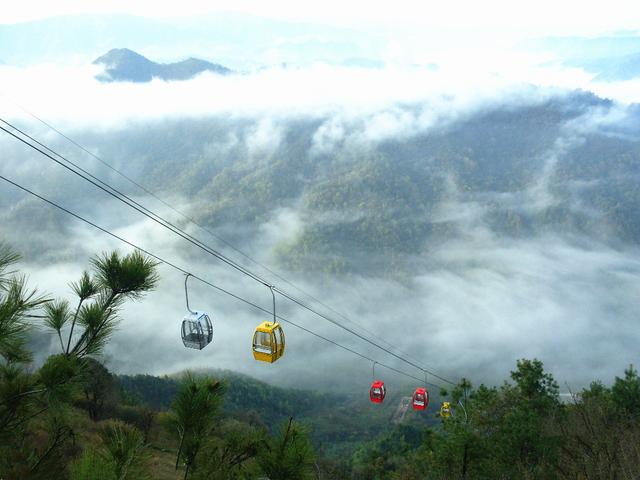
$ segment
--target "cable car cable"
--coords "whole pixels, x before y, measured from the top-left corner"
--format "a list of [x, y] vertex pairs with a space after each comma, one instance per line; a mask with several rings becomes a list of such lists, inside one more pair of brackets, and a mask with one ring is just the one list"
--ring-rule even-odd
[[[237, 270], [258, 282], [268, 287], [272, 287], [269, 283], [261, 277], [208, 246], [196, 238], [185, 232], [113, 187], [101, 180], [50, 148], [0, 117], [0, 121], [17, 131], [37, 144], [51, 152], [80, 171], [75, 170], [41, 149], [0, 125], [0, 129], [74, 174], [82, 178], [101, 190], [178, 235], [204, 251], [210, 254]], [[275, 291], [292, 302], [326, 320], [372, 345], [421, 371], [427, 371], [435, 377], [454, 386], [455, 383], [399, 355], [347, 327], [309, 306], [305, 302], [274, 286]]]
[[[9, 126], [79, 170], [80, 173], [59, 160], [0, 125], [0, 129], [53, 161], [64, 168], [87, 181], [106, 193], [121, 201], [140, 213], [175, 233], [196, 246], [258, 282], [268, 287], [272, 287], [266, 280], [232, 261], [222, 254], [212, 249], [202, 242], [188, 234], [105, 182], [101, 180], [50, 148], [0, 117], [0, 121]], [[295, 297], [278, 288], [272, 288], [284, 297], [322, 318], [378, 348], [421, 371], [427, 371], [434, 376], [447, 383], [456, 384], [395, 353], [314, 309]]]
[[[99, 225], [39, 194], [13, 181], [0, 174], [0, 179], [33, 196], [55, 208], [60, 210], [116, 239], [170, 267], [186, 275], [190, 276], [215, 289], [264, 313], [271, 314], [269, 310], [223, 288], [210, 282], [203, 278], [191, 273], [187, 270], [135, 244]], [[370, 362], [374, 362], [383, 367], [398, 374], [417, 381], [423, 380], [396, 368], [376, 360], [349, 347], [343, 345], [277, 314], [277, 318], [289, 324], [314, 336]], [[428, 384], [434, 387], [441, 388], [441, 385], [430, 383]]]
[[452, 385], [456, 385], [456, 383], [446, 379], [429, 370], [422, 367], [413, 362], [402, 357], [380, 345], [362, 336], [358, 333], [328, 317], [302, 302], [289, 294], [278, 289], [273, 288], [284, 297], [304, 308], [314, 313], [322, 318], [365, 341], [408, 364], [423, 372], [427, 372], [433, 376], [443, 381]]
[[[350, 319], [344, 315], [303, 289], [299, 287], [277, 272], [247, 254], [222, 237], [214, 233], [209, 229], [199, 223], [193, 218], [174, 207], [147, 188], [116, 168], [82, 145], [37, 115], [11, 99], [8, 100], [30, 116], [105, 166], [141, 190], [161, 203], [168, 208], [207, 233], [214, 238], [223, 243], [254, 264], [259, 266], [272, 275], [282, 281], [286, 283], [312, 300], [338, 315], [346, 321], [352, 323], [371, 335], [393, 348], [393, 345], [378, 337], [375, 333], [370, 331], [362, 325], [355, 321]], [[405, 351], [397, 350], [406, 355], [409, 356]]]
[[[30, 146], [40, 153], [46, 156], [63, 167], [91, 183], [98, 188], [115, 197], [121, 201], [127, 204], [143, 215], [157, 217], [151, 219], [168, 228], [184, 238], [185, 235], [191, 239], [191, 243], [197, 242], [200, 248], [206, 247], [206, 251], [233, 267], [239, 269], [237, 264], [230, 259], [209, 247], [201, 241], [194, 237], [157, 214], [138, 202], [132, 199], [122, 192], [103, 181], [78, 165], [39, 141], [32, 136], [22, 130], [4, 119], [0, 118], [0, 121], [31, 140], [54, 155], [58, 157], [91, 178], [91, 181], [68, 166], [63, 164], [38, 148], [4, 128], [0, 126], [1, 129], [27, 145]], [[240, 271], [266, 286], [271, 288], [271, 285], [264, 279], [254, 274], [241, 266]], [[276, 289], [279, 293], [300, 306], [306, 309], [311, 310], [308, 306], [301, 301], [288, 294], [282, 290]], [[346, 330], [379, 348], [389, 352], [389, 351], [370, 341], [361, 335], [349, 329]], [[335, 312], [346, 320], [359, 326], [359, 327], [373, 335], [373, 334], [363, 327], [352, 321], [330, 307], [323, 305], [327, 308]], [[314, 310], [312, 312], [329, 321], [335, 325], [342, 327], [342, 325], [334, 321]], [[323, 303], [303, 291], [307, 295], [317, 302], [322, 304]], [[418, 367], [411, 362], [411, 365], [421, 370], [424, 368]], [[395, 348], [388, 342], [384, 341], [391, 348]], [[393, 353], [391, 353], [398, 358], [402, 358]], [[65, 139], [67, 137], [61, 134]], [[95, 184], [97, 181], [100, 185]], [[84, 147], [79, 146], [85, 150]], [[141, 208], [144, 212], [140, 211]]]
[[[258, 282], [268, 287], [272, 287], [268, 282], [259, 276], [234, 262], [222, 254], [214, 250], [145, 207], [118, 190], [101, 180], [50, 148], [0, 117], [1, 122], [9, 126], [79, 170], [80, 173], [39, 148], [0, 125], [0, 129], [53, 161], [64, 168], [87, 181], [106, 193], [121, 201], [140, 213], [175, 233], [196, 246]], [[436, 374], [397, 354], [314, 309], [295, 297], [276, 287], [273, 288], [276, 292], [293, 302], [355, 336], [421, 371], [427, 371], [435, 377], [454, 386], [455, 383]]]
[[16, 102], [10, 99], [11, 102], [30, 116], [44, 125], [81, 150], [86, 153], [117, 174], [179, 215], [207, 233], [214, 238], [223, 243], [253, 263], [259, 266], [280, 280], [286, 283], [320, 305], [326, 308], [346, 321], [357, 326], [365, 332], [407, 357], [412, 358], [417, 361], [413, 356], [396, 347], [359, 323], [349, 318], [298, 286], [267, 266], [256, 260], [226, 240], [200, 224], [194, 219], [176, 208], [130, 177], [125, 174], [73, 139], [68, 136], [40, 117]]
[[270, 286], [268, 282], [214, 250], [208, 247], [203, 243], [196, 239], [129, 197], [125, 194], [99, 179], [48, 147], [3, 119], [0, 117], [0, 122], [4, 123], [51, 152], [82, 172], [80, 173], [49, 154], [10, 131], [0, 125], [0, 129], [7, 133], [31, 148], [35, 150], [64, 168], [92, 184], [96, 187], [108, 194], [164, 227], [167, 228], [204, 251], [214, 256], [225, 263], [258, 282], [266, 286]]

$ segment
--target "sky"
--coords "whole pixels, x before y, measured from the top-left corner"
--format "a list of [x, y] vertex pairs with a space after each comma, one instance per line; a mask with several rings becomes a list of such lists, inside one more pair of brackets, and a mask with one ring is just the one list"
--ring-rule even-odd
[[54, 2], [46, 0], [26, 0], [21, 2], [11, 2], [3, 7], [0, 17], [0, 23], [13, 23], [45, 18], [58, 15], [81, 14], [126, 14], [161, 17], [192, 16], [225, 12], [236, 12], [284, 20], [309, 22], [352, 27], [394, 24], [419, 28], [424, 27], [436, 29], [450, 28], [472, 34], [477, 31], [531, 35], [587, 35], [625, 29], [636, 29], [640, 23], [640, 6], [634, 0], [614, 0], [606, 2], [587, 2], [575, 0], [543, 0], [531, 2], [499, 0], [442, 2], [407, 0], [392, 2], [354, 0], [348, 1], [331, 0], [320, 2], [302, 2], [287, 0], [278, 0], [266, 2], [241, 0], [219, 0], [215, 2], [200, 0], [186, 0], [179, 2], [160, 2], [153, 0], [109, 0], [97, 1], [75, 0], [61, 0]]

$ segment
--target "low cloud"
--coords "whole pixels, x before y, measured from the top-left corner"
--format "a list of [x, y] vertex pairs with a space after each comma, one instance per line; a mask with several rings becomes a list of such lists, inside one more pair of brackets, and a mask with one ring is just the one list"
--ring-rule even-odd
[[[156, 79], [149, 83], [101, 83], [95, 78], [100, 72], [100, 66], [76, 67], [45, 65], [23, 68], [0, 66], [0, 87], [3, 115], [12, 118], [26, 116], [12, 102], [16, 102], [56, 124], [71, 127], [119, 127], [125, 122], [188, 116], [215, 115], [252, 116], [268, 114], [277, 117], [309, 116], [315, 118], [338, 113], [350, 122], [367, 116], [365, 134], [373, 136], [396, 134], [417, 123], [417, 128], [428, 127], [446, 112], [450, 115], [502, 101], [542, 101], [561, 90], [588, 86], [589, 77], [577, 70], [540, 67], [533, 65], [514, 65], [507, 71], [480, 64], [468, 64], [459, 59], [436, 69], [418, 66], [376, 69], [350, 68], [320, 64], [304, 68], [271, 68], [242, 75], [220, 76], [206, 72], [189, 81], [167, 82]], [[423, 103], [426, 107], [412, 115], [397, 105]], [[534, 90], [530, 85], [547, 88]]]
[[[575, 389], [598, 377], [606, 381], [619, 374], [627, 363], [636, 361], [638, 335], [635, 303], [640, 293], [640, 251], [633, 247], [617, 249], [579, 237], [544, 235], [526, 239], [514, 239], [495, 234], [483, 219], [487, 211], [481, 205], [452, 195], [449, 205], [443, 205], [440, 220], [456, 224], [459, 232], [414, 261], [420, 273], [402, 283], [377, 277], [334, 278], [320, 285], [312, 279], [289, 272], [282, 272], [298, 286], [360, 324], [344, 323], [368, 336], [361, 326], [391, 344], [447, 378], [469, 377], [475, 382], [494, 383], [505, 377], [520, 357], [540, 357], [560, 382], [569, 381]], [[125, 307], [122, 323], [104, 357], [110, 368], [123, 373], [172, 373], [187, 368], [227, 368], [283, 385], [306, 387], [328, 385], [353, 391], [361, 386], [364, 392], [370, 373], [370, 364], [285, 323], [287, 355], [269, 368], [252, 360], [249, 343], [253, 329], [266, 315], [195, 280], [189, 283], [191, 304], [210, 313], [215, 323], [214, 342], [201, 352], [183, 348], [179, 335], [180, 322], [185, 310], [182, 274], [161, 265], [161, 284], [145, 300]], [[147, 220], [119, 227], [116, 233], [220, 286], [271, 310], [270, 291], [218, 262]], [[33, 284], [56, 295], [69, 296], [68, 282], [78, 277], [93, 252], [124, 247], [116, 241], [76, 223], [72, 226], [69, 248], [76, 249], [76, 257], [44, 264], [27, 258], [26, 269]], [[278, 298], [277, 311], [291, 320], [368, 355], [421, 377], [416, 371], [298, 307]], [[273, 245], [299, 233], [302, 220], [294, 209], [280, 210], [261, 227], [260, 247], [250, 252], [258, 261], [273, 264], [268, 253]], [[381, 368], [377, 374], [399, 389], [407, 380]], [[302, 298], [306, 296], [275, 278], [274, 283]], [[50, 346], [55, 349], [55, 338], [51, 337]]]
[[[530, 162], [541, 166], [524, 188], [467, 194], [448, 171], [436, 172], [445, 185], [443, 197], [431, 210], [430, 223], [451, 225], [451, 236], [416, 253], [414, 274], [402, 282], [376, 277], [330, 277], [322, 280], [298, 273], [282, 272], [293, 282], [446, 377], [495, 383], [506, 377], [518, 357], [540, 357], [557, 378], [582, 387], [596, 377], [607, 381], [637, 359], [636, 303], [640, 292], [640, 252], [633, 246], [614, 247], [588, 237], [543, 233], [524, 239], [504, 236], [494, 230], [488, 216], [497, 209], [535, 214], [564, 201], [553, 189], [554, 174], [569, 152], [581, 145], [585, 136], [596, 132], [635, 138], [626, 106], [603, 110], [595, 109], [564, 126], [549, 148]], [[238, 160], [233, 156], [243, 151], [260, 160], [285, 152], [289, 125], [298, 120], [311, 121], [307, 154], [313, 163], [339, 155], [360, 155], [386, 140], [407, 141], [415, 136], [440, 131], [492, 108], [514, 109], [569, 95], [573, 88], [591, 88], [590, 77], [580, 70], [550, 69], [524, 65], [500, 74], [475, 62], [474, 70], [452, 63], [436, 69], [424, 67], [392, 67], [376, 70], [318, 65], [302, 69], [274, 69], [227, 77], [205, 74], [186, 82], [135, 84], [102, 84], [95, 80], [96, 67], [75, 69], [46, 66], [23, 69], [0, 66], [3, 116], [23, 122], [29, 118], [8, 100], [13, 98], [62, 129], [104, 137], [103, 151], [120, 151], [125, 167], [144, 172], [151, 160], [112, 145], [123, 131], [135, 132], [185, 118], [208, 118], [221, 132], [203, 133], [193, 155], [179, 165], [178, 175], [193, 162], [209, 162], [212, 168]], [[159, 290], [123, 311], [123, 324], [105, 353], [109, 366], [119, 372], [171, 373], [187, 368], [229, 368], [289, 386], [338, 386], [366, 391], [371, 365], [286, 324], [288, 345], [285, 357], [272, 366], [254, 363], [249, 344], [253, 329], [266, 315], [194, 280], [190, 295], [193, 305], [211, 313], [215, 324], [215, 341], [202, 352], [183, 349], [178, 330], [184, 309], [183, 275], [163, 265]], [[270, 310], [270, 291], [215, 261], [152, 222], [128, 212], [59, 172], [50, 171], [9, 138], [2, 138], [3, 172], [44, 190], [126, 238]], [[91, 254], [124, 246], [56, 212], [34, 230], [34, 218], [19, 222], [23, 208], [45, 208], [36, 201], [2, 190], [4, 234], [25, 255], [25, 267], [33, 283], [57, 295], [69, 296], [68, 282], [77, 279]], [[308, 218], [298, 195], [256, 220], [255, 236], [241, 239], [254, 259], [271, 266], [274, 247], [292, 240], [311, 225], [334, 225], [358, 219], [351, 211], [330, 211]], [[279, 299], [277, 311], [311, 329], [406, 371], [413, 370], [299, 308]], [[191, 215], [207, 207], [208, 197], [172, 199]], [[597, 219], [597, 214], [576, 201], [567, 205]], [[236, 259], [237, 254], [210, 237], [206, 240]], [[629, 84], [617, 91], [626, 102], [633, 98]], [[576, 191], [590, 187], [590, 182], [567, 182]], [[597, 84], [597, 88], [614, 92], [621, 85]], [[268, 279], [272, 275], [253, 264]], [[174, 213], [162, 211], [181, 223]], [[55, 141], [49, 132], [43, 140]]]

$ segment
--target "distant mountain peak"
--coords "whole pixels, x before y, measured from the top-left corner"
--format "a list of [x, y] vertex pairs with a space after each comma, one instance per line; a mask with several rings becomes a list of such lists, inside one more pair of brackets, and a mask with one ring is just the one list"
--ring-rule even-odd
[[143, 60], [149, 62], [151, 62], [143, 56], [134, 51], [127, 48], [115, 48], [98, 58], [92, 63], [96, 64], [103, 63], [108, 63], [116, 61], [130, 60]]
[[204, 60], [191, 57], [179, 62], [164, 64], [154, 62], [132, 50], [125, 48], [115, 48], [98, 58], [92, 63], [105, 66], [104, 74], [99, 75], [98, 80], [106, 82], [120, 81], [137, 82], [148, 82], [155, 78], [170, 81], [188, 80], [203, 72], [207, 71], [221, 75], [232, 74], [231, 70], [221, 65], [212, 63]]

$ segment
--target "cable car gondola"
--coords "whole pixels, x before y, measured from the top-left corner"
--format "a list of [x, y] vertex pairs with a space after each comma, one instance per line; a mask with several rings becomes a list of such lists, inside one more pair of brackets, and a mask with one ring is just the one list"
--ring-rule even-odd
[[382, 403], [386, 395], [386, 390], [385, 385], [383, 381], [376, 380], [372, 384], [370, 390], [370, 401], [374, 403]]
[[440, 409], [440, 416], [443, 418], [447, 418], [451, 417], [452, 413], [450, 402], [443, 402]]
[[370, 401], [373, 403], [382, 403], [386, 395], [386, 388], [384, 382], [380, 380], [375, 380], [375, 364], [378, 362], [374, 362], [372, 369], [372, 375], [373, 381], [370, 388]]
[[189, 313], [182, 319], [181, 334], [182, 340], [185, 347], [201, 350], [209, 344], [213, 338], [213, 326], [210, 318], [205, 312], [199, 311], [192, 311], [189, 306], [189, 302], [187, 284], [188, 278], [193, 275], [187, 274], [185, 278], [185, 290], [186, 306]]
[[283, 356], [285, 348], [285, 338], [284, 333], [280, 325], [277, 321], [275, 306], [275, 295], [273, 291], [273, 287], [269, 287], [273, 297], [273, 322], [265, 321], [256, 327], [253, 337], [252, 347], [254, 359], [263, 362], [273, 363]]
[[412, 405], [414, 410], [425, 410], [429, 403], [429, 391], [425, 388], [416, 388], [412, 400]]

